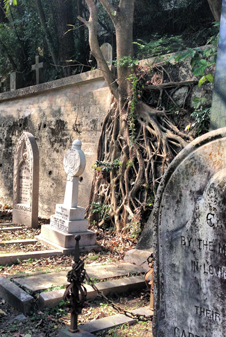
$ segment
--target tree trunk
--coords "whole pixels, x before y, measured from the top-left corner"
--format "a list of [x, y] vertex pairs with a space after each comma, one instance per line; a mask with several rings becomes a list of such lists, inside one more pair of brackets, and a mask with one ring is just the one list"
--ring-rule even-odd
[[222, 0], [207, 0], [209, 4], [209, 6], [214, 17], [215, 21], [220, 21], [221, 14]]
[[60, 64], [62, 68], [62, 72], [64, 76], [71, 76], [71, 68], [67, 61], [72, 58], [74, 58], [75, 52], [75, 45], [73, 36], [73, 32], [68, 25], [72, 25], [74, 21], [73, 14], [73, 6], [71, 0], [51, 0], [54, 13], [54, 16], [56, 24], [58, 43], [58, 59]]
[[[187, 143], [188, 137], [180, 132], [168, 118], [164, 112], [151, 108], [137, 98], [137, 79], [134, 67], [127, 67], [133, 56], [133, 28], [134, 6], [135, 0], [120, 0], [116, 9], [109, 0], [100, 0], [112, 21], [115, 28], [117, 48], [117, 79], [115, 80], [101, 52], [97, 37], [97, 24], [98, 20], [97, 7], [94, 0], [85, 0], [88, 6], [90, 14], [89, 21], [79, 18], [89, 29], [89, 41], [91, 52], [96, 59], [99, 67], [114, 97], [111, 107], [104, 121], [98, 146], [97, 162], [94, 166], [95, 172], [90, 195], [90, 203], [87, 213], [90, 222], [98, 220], [100, 226], [108, 224], [114, 225], [117, 232], [131, 228], [139, 228], [144, 212], [151, 203], [158, 183], [167, 166], [172, 159]], [[101, 211], [98, 217], [95, 207], [98, 206]]]
[[41, 0], [35, 0], [35, 3], [38, 11], [40, 22], [45, 34], [45, 38], [51, 55], [53, 60], [53, 62], [57, 69], [58, 61], [57, 54], [55, 49], [52, 37], [47, 26], [45, 15], [42, 4]]

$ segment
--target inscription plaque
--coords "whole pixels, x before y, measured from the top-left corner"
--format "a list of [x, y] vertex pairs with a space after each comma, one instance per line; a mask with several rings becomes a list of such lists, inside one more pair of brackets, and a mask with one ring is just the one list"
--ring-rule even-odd
[[31, 184], [30, 169], [27, 163], [25, 162], [23, 162], [19, 169], [19, 182], [18, 199], [18, 203], [21, 204], [30, 204], [30, 192]]
[[39, 157], [38, 148], [35, 139], [31, 134], [27, 132], [23, 132], [18, 142], [15, 150], [14, 159], [14, 175], [13, 198], [13, 222], [23, 224], [27, 225], [25, 226], [36, 228], [38, 225], [38, 200], [39, 178]]
[[155, 337], [225, 337], [226, 331], [226, 245], [226, 127], [209, 133], [197, 139], [190, 144], [177, 156], [168, 169], [159, 187], [151, 221], [155, 228], [154, 240], [155, 244], [155, 313], [153, 331]]

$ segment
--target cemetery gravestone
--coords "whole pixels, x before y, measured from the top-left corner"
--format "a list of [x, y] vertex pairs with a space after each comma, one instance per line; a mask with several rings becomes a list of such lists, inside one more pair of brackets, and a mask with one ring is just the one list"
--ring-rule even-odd
[[13, 222], [17, 223], [24, 224], [28, 227], [37, 228], [38, 226], [38, 206], [39, 184], [39, 154], [37, 144], [35, 139], [32, 134], [24, 131], [19, 140], [15, 150], [14, 159], [14, 172], [13, 195]]
[[104, 58], [109, 66], [113, 65], [112, 64], [112, 46], [108, 43], [104, 43], [100, 48]]
[[65, 155], [63, 163], [65, 171], [67, 175], [67, 179], [64, 200], [64, 204], [56, 204], [55, 214], [51, 216], [50, 225], [43, 225], [41, 229], [41, 235], [37, 238], [41, 241], [61, 249], [64, 254], [74, 249], [75, 243], [75, 237], [78, 233], [81, 237], [80, 242], [80, 247], [92, 247], [95, 243], [96, 237], [94, 232], [88, 230], [88, 220], [84, 220], [85, 208], [78, 206], [78, 193], [79, 177], [84, 171], [86, 163], [85, 155], [81, 149], [82, 142], [78, 139], [73, 142], [72, 147]]
[[226, 93], [225, 89], [226, 85], [226, 71], [225, 73], [226, 65], [226, 0], [223, 0], [222, 3], [221, 17], [220, 26], [219, 41], [218, 45], [217, 58], [215, 74], [213, 96], [211, 113], [210, 120], [210, 130], [214, 130], [218, 128], [225, 127], [226, 125]]
[[23, 78], [21, 73], [16, 72], [12, 72], [11, 74], [10, 72], [10, 91], [13, 91], [22, 87], [23, 85]]
[[222, 128], [200, 137], [187, 146], [173, 161], [166, 172], [159, 187], [153, 212], [151, 222], [154, 227], [155, 275], [155, 289], [154, 293], [155, 301], [155, 314], [153, 328], [154, 337], [224, 337], [226, 333], [226, 317], [225, 313], [226, 303], [226, 174], [226, 128]]

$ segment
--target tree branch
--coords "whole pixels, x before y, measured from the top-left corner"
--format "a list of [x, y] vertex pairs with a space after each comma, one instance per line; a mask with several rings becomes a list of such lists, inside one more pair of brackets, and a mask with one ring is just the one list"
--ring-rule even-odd
[[[108, 0], [100, 0], [100, 2], [108, 14], [112, 21], [115, 26], [117, 22], [117, 14], [116, 16], [117, 13], [115, 8], [111, 3], [110, 4]], [[115, 13], [116, 11], [116, 14]]]
[[111, 92], [117, 100], [118, 102], [119, 96], [118, 91], [118, 87], [105, 59], [104, 58], [99, 45], [97, 37], [97, 28], [98, 18], [97, 9], [95, 4], [93, 0], [85, 0], [89, 9], [90, 14], [89, 21], [87, 21], [84, 19], [80, 17], [77, 18], [82, 22], [88, 27], [89, 33], [89, 43], [92, 55], [94, 56], [97, 62], [99, 68], [103, 73], [106, 82], [109, 87]]

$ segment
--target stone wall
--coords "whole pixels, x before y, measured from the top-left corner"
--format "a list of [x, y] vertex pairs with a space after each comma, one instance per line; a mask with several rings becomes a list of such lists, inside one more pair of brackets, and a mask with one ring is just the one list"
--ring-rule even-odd
[[13, 177], [13, 159], [15, 146], [22, 132], [27, 131], [33, 134], [36, 139], [39, 150], [40, 162], [39, 212], [39, 216], [47, 217], [54, 213], [55, 203], [63, 203], [66, 177], [63, 167], [63, 160], [65, 152], [70, 148], [73, 141], [78, 138], [83, 142], [82, 148], [86, 155], [87, 164], [85, 171], [80, 180], [79, 205], [87, 207], [93, 173], [91, 167], [96, 159], [96, 151], [102, 123], [110, 105], [110, 93], [100, 71], [96, 70], [55, 81], [0, 94], [0, 203], [12, 205]]
[[[88, 202], [93, 173], [91, 167], [96, 159], [96, 151], [102, 124], [110, 105], [111, 95], [99, 69], [92, 71], [50, 82], [0, 94], [0, 204], [7, 204], [12, 205], [13, 175], [13, 158], [15, 146], [23, 130], [32, 133], [36, 139], [39, 150], [40, 160], [39, 216], [47, 217], [54, 213], [55, 203], [63, 203], [66, 177], [63, 167], [63, 160], [65, 152], [70, 148], [73, 141], [78, 138], [83, 142], [82, 148], [86, 155], [87, 165], [80, 182], [79, 197], [79, 205], [86, 207]], [[166, 68], [171, 77], [171, 81], [195, 81], [188, 62], [179, 65], [174, 63], [172, 54], [158, 58], [154, 58], [142, 61], [141, 65], [151, 65], [168, 61]], [[211, 99], [212, 93], [212, 84], [208, 84], [199, 88], [196, 83], [189, 95], [190, 105], [194, 96], [203, 96]], [[188, 85], [174, 90], [173, 99], [178, 106], [182, 106], [188, 91]]]

